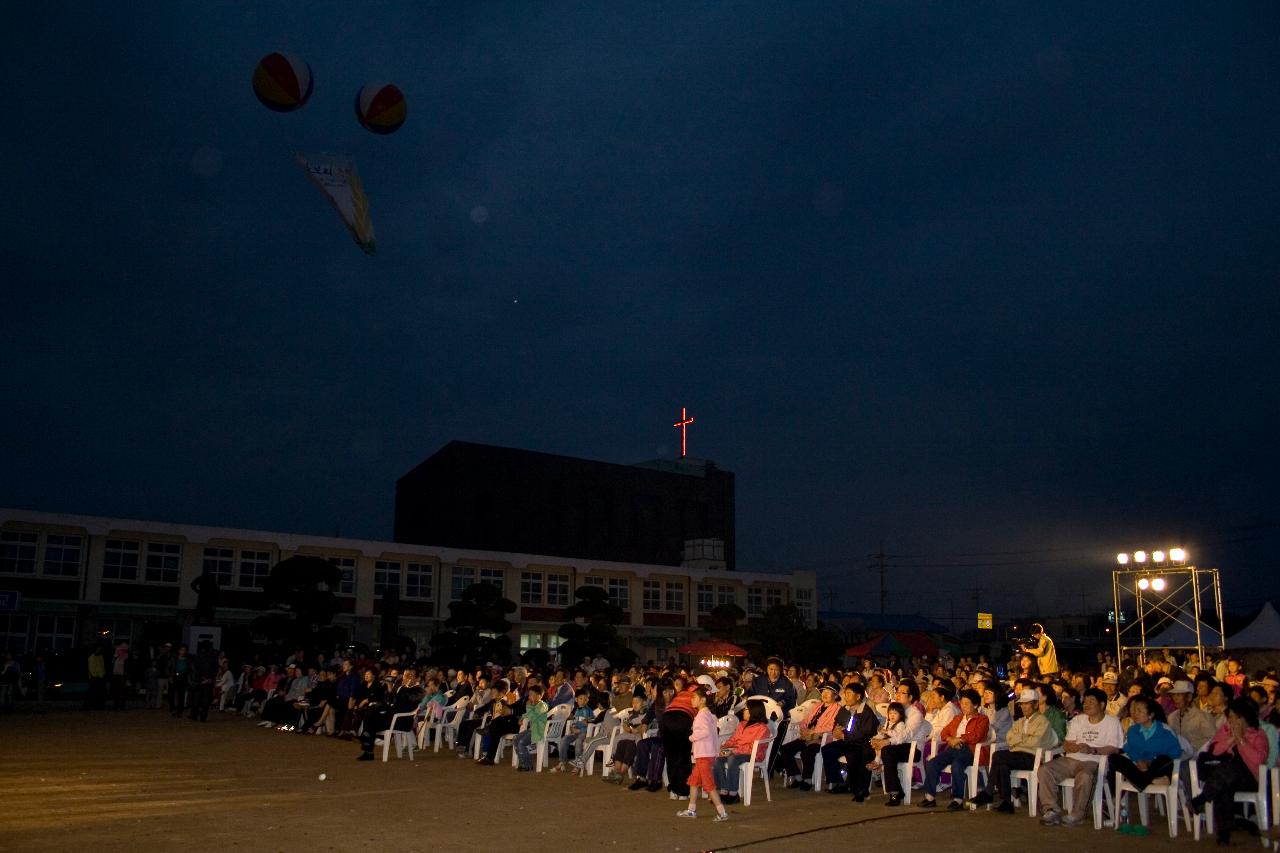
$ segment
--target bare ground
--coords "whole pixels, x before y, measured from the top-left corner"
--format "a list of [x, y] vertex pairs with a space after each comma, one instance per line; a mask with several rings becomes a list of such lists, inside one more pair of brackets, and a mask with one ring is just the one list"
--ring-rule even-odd
[[[661, 793], [631, 792], [598, 780], [562, 774], [516, 774], [509, 766], [481, 768], [448, 752], [417, 754], [414, 761], [356, 762], [357, 747], [349, 742], [261, 729], [235, 715], [214, 713], [207, 725], [171, 717], [164, 711], [64, 712], [0, 717], [0, 851], [273, 851], [457, 851], [503, 849], [526, 851], [768, 851], [884, 845], [896, 851], [1020, 851], [1066, 843], [1075, 851], [1166, 850], [1194, 845], [1187, 835], [1170, 841], [1158, 816], [1151, 836], [1135, 839], [1108, 830], [1045, 828], [1026, 816], [884, 808], [880, 796], [861, 806], [842, 796], [775, 789], [772, 804], [760, 787], [752, 807], [732, 806], [728, 823], [712, 823], [713, 808], [704, 800], [697, 820], [674, 817], [681, 805]], [[1232, 846], [1258, 843], [1240, 834]]]

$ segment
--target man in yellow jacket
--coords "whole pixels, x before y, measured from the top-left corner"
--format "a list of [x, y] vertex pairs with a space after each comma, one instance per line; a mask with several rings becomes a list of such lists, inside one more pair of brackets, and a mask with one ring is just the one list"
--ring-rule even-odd
[[1032, 644], [1022, 645], [1021, 651], [1032, 655], [1036, 658], [1038, 667], [1042, 677], [1047, 679], [1058, 674], [1059, 668], [1054, 644], [1040, 623], [1033, 623], [1031, 627]]

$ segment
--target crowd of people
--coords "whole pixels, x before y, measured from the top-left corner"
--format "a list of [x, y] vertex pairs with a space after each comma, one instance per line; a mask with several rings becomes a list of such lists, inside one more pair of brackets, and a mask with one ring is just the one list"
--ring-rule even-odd
[[[1005, 667], [969, 658], [907, 659], [807, 670], [771, 657], [764, 665], [712, 671], [655, 663], [614, 669], [600, 657], [575, 667], [485, 666], [470, 670], [431, 666], [389, 653], [374, 661], [348, 654], [291, 654], [279, 664], [256, 659], [238, 666], [205, 643], [192, 655], [186, 647], [160, 646], [147, 669], [146, 704], [201, 721], [214, 709], [242, 714], [266, 728], [359, 742], [358, 761], [373, 761], [376, 743], [391, 727], [415, 738], [419, 729], [447, 719], [458, 756], [492, 768], [502, 747], [511, 745], [520, 771], [532, 770], [541, 744], [553, 771], [582, 774], [597, 752], [609, 771], [603, 778], [632, 792], [661, 792], [684, 802], [680, 815], [694, 818], [704, 793], [722, 821], [739, 796], [739, 768], [753, 760], [792, 789], [816, 786], [866, 804], [879, 776], [887, 808], [909, 801], [900, 770], [912, 754], [924, 757], [904, 774], [919, 808], [1015, 810], [1014, 772], [1036, 770], [1041, 824], [1071, 827], [1088, 822], [1096, 784], [1113, 791], [1118, 775], [1139, 791], [1170, 777], [1176, 764], [1194, 763], [1198, 785], [1185, 793], [1191, 810], [1211, 813], [1219, 840], [1225, 843], [1235, 829], [1267, 830], [1236, 819], [1234, 794], [1258, 790], [1260, 766], [1276, 764], [1279, 680], [1273, 668], [1248, 673], [1240, 659], [1227, 656], [1201, 663], [1194, 655], [1157, 654], [1141, 662], [1100, 654], [1091, 668], [1060, 667], [1051, 642], [1038, 630]], [[88, 667], [103, 687], [91, 702], [117, 697], [122, 655], [96, 652]], [[986, 771], [984, 783], [971, 791], [968, 770], [975, 762]], [[1075, 791], [1066, 809], [1060, 785], [1070, 779]]]

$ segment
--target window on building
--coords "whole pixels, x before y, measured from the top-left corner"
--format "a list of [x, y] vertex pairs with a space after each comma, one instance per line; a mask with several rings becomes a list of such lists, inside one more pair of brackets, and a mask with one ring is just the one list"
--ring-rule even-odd
[[177, 543], [170, 543], [148, 542], [146, 551], [145, 580], [150, 583], [177, 583], [179, 578], [182, 554], [182, 545]]
[[796, 588], [794, 592], [795, 603], [802, 619], [807, 623], [813, 622], [813, 590], [805, 588]]
[[354, 595], [355, 591], [356, 558], [348, 556], [330, 556], [325, 558], [340, 569], [341, 575], [335, 594], [347, 596]]
[[733, 586], [729, 585], [720, 585], [718, 588], [717, 601], [717, 605], [736, 604], [735, 590]]
[[559, 639], [557, 634], [535, 633], [520, 633], [520, 652], [526, 652], [533, 649], [546, 649], [553, 652], [558, 647]]
[[47, 576], [77, 577], [80, 573], [83, 550], [83, 540], [81, 536], [75, 535], [48, 534], [46, 537], [43, 566], [43, 574]]
[[26, 614], [9, 613], [9, 614], [0, 613], [0, 646], [15, 654], [24, 653], [29, 650], [29, 623], [30, 617]]
[[205, 547], [203, 553], [202, 572], [209, 574], [220, 587], [227, 587], [232, 584], [234, 569], [234, 550], [229, 548]]
[[461, 600], [463, 591], [475, 582], [475, 569], [471, 567], [458, 566], [454, 566], [452, 570], [451, 579], [451, 601], [456, 601]]
[[583, 578], [582, 584], [586, 586], [605, 587], [605, 582], [603, 576], [595, 576], [589, 575]]
[[114, 539], [108, 539], [105, 544], [103, 571], [104, 579], [137, 581], [140, 558], [141, 543], [137, 541]]
[[665, 585], [665, 609], [669, 612], [684, 612], [684, 584], [680, 582], [667, 581]]
[[551, 606], [569, 606], [570, 600], [570, 579], [568, 574], [547, 574], [546, 579], [546, 605]]
[[543, 574], [538, 572], [530, 572], [526, 571], [521, 573], [520, 604], [525, 605], [541, 605], [543, 600]]
[[417, 563], [411, 562], [406, 564], [405, 591], [405, 597], [420, 600], [432, 600], [434, 584], [434, 566], [429, 563]]
[[481, 568], [479, 574], [479, 582], [489, 584], [496, 587], [500, 595], [504, 593], [505, 572], [503, 569], [485, 568]]
[[239, 555], [239, 569], [238, 586], [242, 588], [262, 588], [270, 572], [270, 559], [271, 555], [269, 551], [247, 550], [240, 550]]
[[766, 610], [770, 609], [783, 603], [783, 594], [781, 589], [771, 587], [765, 589], [765, 606]]
[[39, 537], [37, 533], [21, 531], [0, 531], [0, 573], [17, 574], [35, 574], [36, 556]]
[[624, 610], [630, 610], [630, 599], [629, 580], [622, 578], [609, 578], [607, 587], [609, 603]]
[[75, 616], [41, 615], [37, 617], [36, 633], [34, 646], [37, 651], [52, 649], [68, 649], [73, 647], [75, 643]]
[[113, 646], [123, 643], [132, 643], [132, 621], [125, 619], [108, 619], [99, 621], [99, 629], [104, 639], [108, 639]]
[[643, 582], [642, 591], [642, 606], [645, 611], [654, 612], [662, 610], [662, 586], [661, 582], [647, 580]]
[[400, 576], [401, 572], [401, 564], [397, 561], [376, 560], [374, 566], [374, 596], [384, 596], [388, 590], [392, 590], [398, 595], [401, 590]]
[[748, 616], [759, 616], [763, 614], [764, 610], [764, 593], [762, 587], [748, 587], [747, 596], [747, 612]]
[[714, 607], [715, 589], [714, 585], [708, 584], [698, 584], [696, 601], [697, 611], [700, 614], [708, 614]]

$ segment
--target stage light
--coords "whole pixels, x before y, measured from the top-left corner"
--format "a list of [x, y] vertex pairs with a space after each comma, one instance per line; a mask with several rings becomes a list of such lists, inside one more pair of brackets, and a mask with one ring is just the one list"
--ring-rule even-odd
[[1151, 587], [1154, 591], [1159, 592], [1164, 590], [1166, 586], [1166, 583], [1164, 578], [1157, 577], [1151, 581]]
[[1177, 562], [1184, 562], [1186, 559], [1186, 551], [1181, 548], [1172, 548], [1169, 553], [1170, 560]]
[[1140, 550], [1133, 553], [1133, 559], [1135, 563], [1142, 564], [1147, 561], [1147, 552]]
[[1153, 562], [1158, 563], [1163, 563], [1166, 557], [1165, 552], [1160, 550], [1155, 550], [1157, 551], [1152, 552], [1152, 558]]
[[1139, 589], [1144, 590], [1148, 589], [1150, 585], [1149, 579], [1144, 577], [1138, 580], [1137, 585]]
[[1117, 563], [1120, 565], [1128, 565], [1130, 558], [1128, 553], [1119, 553], [1116, 557]]

